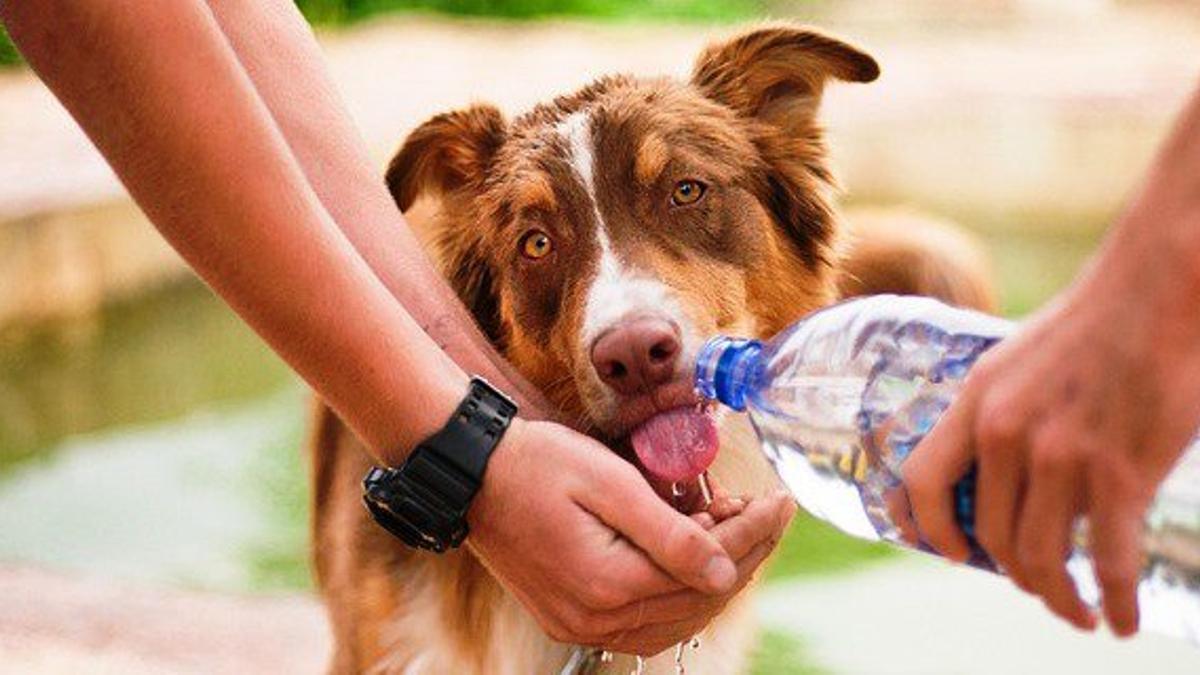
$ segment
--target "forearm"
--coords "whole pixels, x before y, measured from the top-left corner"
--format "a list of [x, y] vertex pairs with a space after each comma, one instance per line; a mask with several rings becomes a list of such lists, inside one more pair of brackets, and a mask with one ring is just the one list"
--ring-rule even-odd
[[78, 1], [3, 3], [0, 12], [16, 44], [109, 161], [139, 205], [176, 249], [343, 417], [371, 445], [387, 454], [411, 445], [441, 425], [465, 389], [465, 376], [425, 335], [374, 276], [323, 209], [206, 7], [198, 2], [155, 2]]
[[539, 394], [492, 347], [427, 256], [393, 202], [333, 84], [310, 28], [290, 0], [269, 0], [251, 3], [238, 0], [207, 0], [220, 25], [286, 139], [313, 189], [335, 221], [385, 286], [419, 322], [424, 330], [465, 370], [486, 376], [518, 399], [527, 418], [545, 407]]
[[1181, 301], [1200, 297], [1200, 87], [1198, 87], [1180, 114], [1129, 205], [1105, 241], [1095, 271], [1102, 274], [1112, 269], [1128, 268], [1131, 275], [1141, 268], [1140, 277], [1162, 276], [1165, 293], [1168, 285], [1179, 294]]

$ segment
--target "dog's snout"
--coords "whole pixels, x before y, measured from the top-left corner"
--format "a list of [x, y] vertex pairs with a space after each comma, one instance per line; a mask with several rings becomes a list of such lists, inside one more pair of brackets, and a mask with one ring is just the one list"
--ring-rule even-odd
[[670, 380], [674, 373], [680, 350], [679, 327], [672, 322], [662, 318], [650, 317], [641, 317], [620, 324], [602, 334], [592, 345], [591, 354], [592, 363], [601, 380], [617, 392], [626, 395], [647, 391]]

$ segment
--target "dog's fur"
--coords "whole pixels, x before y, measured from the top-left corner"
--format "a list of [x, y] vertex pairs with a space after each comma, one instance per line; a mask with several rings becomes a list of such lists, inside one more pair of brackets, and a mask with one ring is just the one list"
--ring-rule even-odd
[[[910, 224], [890, 229], [874, 220], [846, 255], [817, 111], [824, 85], [831, 79], [868, 83], [878, 76], [878, 66], [866, 52], [811, 29], [771, 25], [709, 47], [699, 56], [690, 81], [607, 77], [508, 122], [495, 107], [481, 105], [434, 117], [410, 134], [389, 168], [386, 181], [398, 205], [431, 242], [448, 280], [500, 351], [565, 414], [614, 447], [626, 447], [629, 430], [657, 410], [692, 402], [687, 365], [705, 339], [717, 333], [768, 336], [838, 296], [883, 290], [934, 294], [960, 304], [989, 307], [991, 290], [959, 234], [914, 237]], [[329, 410], [320, 407], [313, 444], [315, 561], [318, 579], [332, 619], [337, 646], [334, 672], [557, 673], [570, 647], [553, 642], [466, 548], [443, 556], [414, 553], [371, 522], [361, 505], [359, 481], [368, 467], [368, 454]], [[591, 362], [590, 347], [598, 336], [631, 317], [659, 316], [678, 328], [682, 352], [673, 381], [645, 395], [621, 395], [606, 386]], [[744, 672], [755, 635], [745, 596], [731, 604], [704, 634], [704, 648], [688, 655], [689, 673]], [[723, 424], [721, 453], [712, 471], [733, 493], [760, 493], [774, 483], [745, 428], [730, 420]], [[671, 196], [682, 180], [706, 185], [696, 203], [676, 204]], [[521, 253], [530, 231], [548, 236], [550, 251], [537, 259]], [[651, 661], [651, 672], [671, 672], [669, 655]], [[432, 205], [423, 218], [410, 217], [417, 200]]]

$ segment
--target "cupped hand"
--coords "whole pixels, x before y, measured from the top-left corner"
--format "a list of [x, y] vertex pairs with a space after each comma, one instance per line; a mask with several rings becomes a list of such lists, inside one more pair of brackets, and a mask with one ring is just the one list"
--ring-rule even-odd
[[719, 524], [708, 514], [690, 517], [677, 512], [655, 494], [638, 470], [596, 441], [555, 423], [515, 420], [491, 459], [481, 492], [468, 515], [472, 532], [466, 541], [500, 582], [521, 601], [550, 636], [562, 642], [599, 646], [626, 653], [654, 654], [697, 633], [751, 577], [781, 536], [795, 508], [790, 499], [779, 496], [752, 501]]
[[1135, 633], [1138, 623], [1136, 592], [1141, 564], [1143, 518], [1154, 493], [1200, 424], [1200, 319], [1186, 286], [1163, 270], [1148, 269], [1134, 256], [1097, 265], [1055, 304], [1039, 314], [1016, 334], [985, 355], [968, 376], [960, 396], [904, 465], [904, 480], [921, 538], [947, 557], [963, 561], [968, 555], [968, 543], [955, 523], [951, 488], [973, 463], [978, 468], [975, 534], [982, 547], [1021, 587], [1041, 597], [1051, 610], [1080, 628], [1092, 629], [1097, 619], [1081, 600], [1066, 565], [1078, 517], [1087, 518], [1089, 545], [1108, 623], [1119, 636]]

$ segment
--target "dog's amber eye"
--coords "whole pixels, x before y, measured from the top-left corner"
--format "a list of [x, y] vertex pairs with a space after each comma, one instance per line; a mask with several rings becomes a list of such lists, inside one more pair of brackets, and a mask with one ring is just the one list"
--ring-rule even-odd
[[553, 250], [553, 245], [549, 236], [545, 233], [539, 230], [531, 230], [522, 237], [520, 244], [521, 251], [524, 256], [531, 259], [539, 259], [543, 258]]
[[701, 182], [694, 180], [683, 180], [676, 184], [671, 197], [672, 204], [676, 206], [682, 206], [696, 203], [704, 194], [706, 190], [706, 186]]

